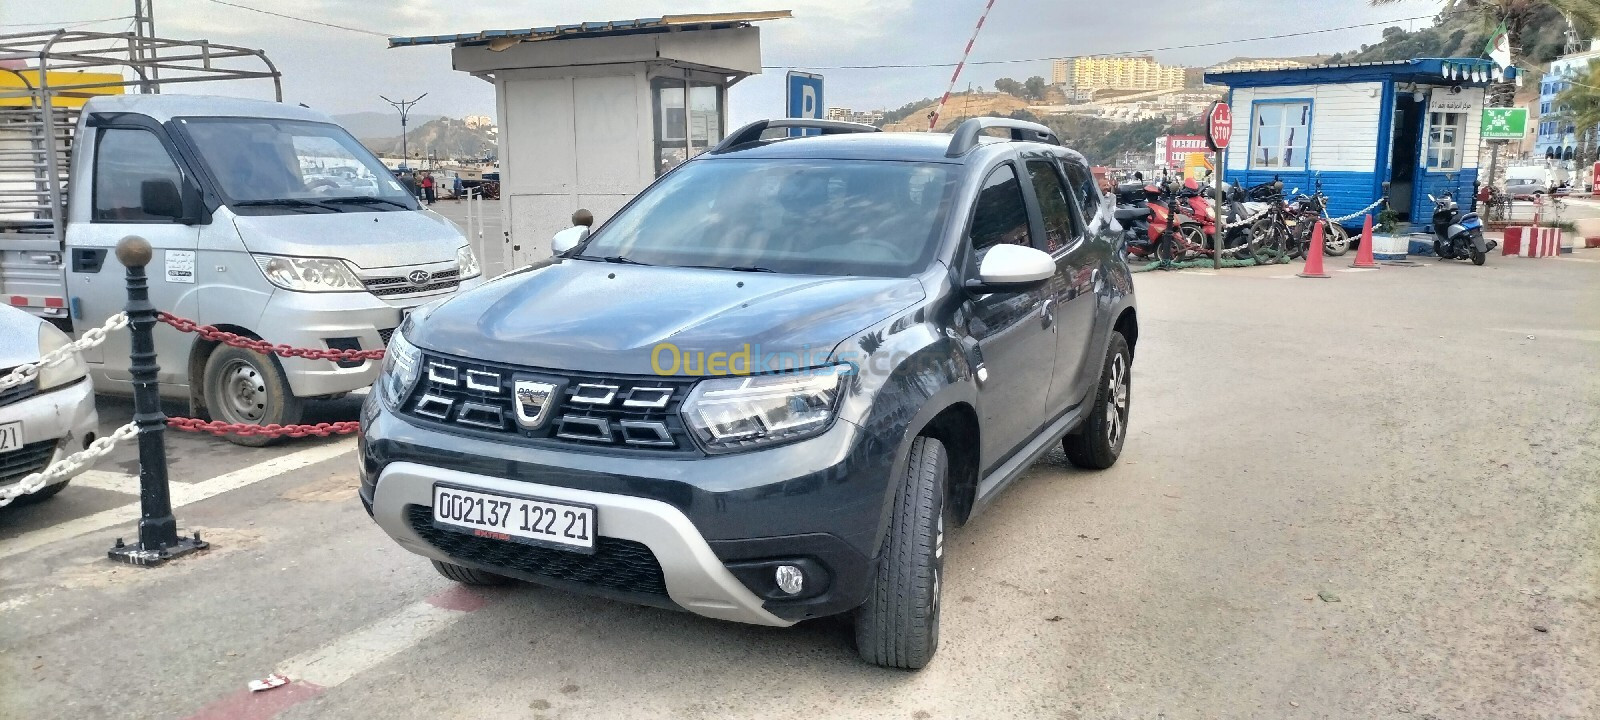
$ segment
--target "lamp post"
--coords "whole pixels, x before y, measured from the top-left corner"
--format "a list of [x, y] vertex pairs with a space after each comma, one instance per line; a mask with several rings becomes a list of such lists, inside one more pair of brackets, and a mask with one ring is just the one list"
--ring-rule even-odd
[[425, 93], [412, 100], [405, 100], [395, 101], [381, 95], [379, 97], [396, 108], [400, 115], [402, 127], [402, 161], [409, 167], [409, 159], [406, 136], [407, 132], [407, 121], [409, 110], [429, 93]]

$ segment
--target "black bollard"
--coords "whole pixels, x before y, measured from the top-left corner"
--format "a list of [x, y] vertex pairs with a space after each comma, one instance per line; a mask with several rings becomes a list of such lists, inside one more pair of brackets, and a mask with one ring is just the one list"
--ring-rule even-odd
[[126, 267], [127, 305], [131, 337], [130, 372], [134, 389], [134, 423], [138, 426], [141, 505], [138, 543], [125, 545], [120, 537], [108, 554], [111, 560], [141, 566], [158, 566], [176, 557], [207, 548], [209, 544], [201, 540], [197, 532], [192, 538], [179, 536], [171, 505], [164, 439], [167, 418], [161, 409], [153, 333], [157, 320], [157, 309], [150, 303], [145, 269], [153, 254], [150, 244], [139, 236], [127, 236], [116, 245], [116, 257]]

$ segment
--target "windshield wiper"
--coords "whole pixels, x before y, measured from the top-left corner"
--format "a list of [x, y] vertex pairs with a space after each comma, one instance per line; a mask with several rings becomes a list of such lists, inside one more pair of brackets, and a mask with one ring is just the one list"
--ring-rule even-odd
[[331, 205], [344, 204], [383, 203], [407, 210], [412, 209], [408, 205], [402, 202], [380, 197], [370, 196], [346, 196], [344, 197], [338, 197], [322, 199], [320, 202]]
[[622, 256], [608, 256], [599, 259], [605, 262], [609, 263], [635, 265], [649, 265], [649, 264], [638, 261]]
[[277, 198], [269, 199], [237, 201], [231, 204], [236, 207], [269, 206], [280, 206], [301, 208], [306, 207], [313, 207], [335, 212], [344, 212], [336, 207], [309, 200], [294, 198]]
[[702, 269], [715, 269], [742, 272], [769, 273], [775, 273], [776, 271], [765, 267], [747, 266], [696, 265], [685, 265], [680, 267]]

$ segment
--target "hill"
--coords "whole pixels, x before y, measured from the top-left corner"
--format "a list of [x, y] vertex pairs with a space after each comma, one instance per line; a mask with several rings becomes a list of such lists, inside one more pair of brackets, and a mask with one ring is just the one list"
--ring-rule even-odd
[[[1409, 32], [1397, 25], [1384, 29], [1381, 42], [1371, 45], [1363, 45], [1360, 50], [1336, 54], [1328, 58], [1328, 63], [1355, 63], [1430, 57], [1483, 57], [1492, 28], [1483, 25], [1478, 16], [1470, 13], [1457, 13], [1429, 27]], [[1523, 31], [1521, 43], [1529, 57], [1539, 64], [1547, 63], [1562, 53], [1565, 43], [1566, 19], [1557, 11], [1546, 6]]]
[[[1017, 112], [1026, 110], [1028, 103], [1010, 94], [997, 92], [993, 93], [960, 93], [951, 95], [940, 117], [940, 131], [948, 131], [965, 118], [985, 116], [1010, 116]], [[929, 115], [937, 105], [937, 101], [929, 99], [894, 111], [892, 121], [887, 113], [882, 128], [886, 131], [922, 131], [927, 129]]]
[[[496, 155], [498, 146], [496, 137], [483, 128], [468, 128], [462, 120], [450, 118], [438, 118], [419, 125], [412, 125], [412, 130], [407, 133], [405, 147], [414, 156], [425, 156], [431, 153], [439, 158], [470, 159]], [[364, 145], [376, 153], [397, 155], [401, 152], [402, 144], [398, 136], [371, 138], [358, 136]]]
[[[333, 116], [333, 120], [342, 126], [357, 138], [369, 138], [398, 137], [397, 131], [400, 127], [399, 114], [394, 112], [360, 112]], [[408, 126], [414, 128], [433, 120], [440, 119], [443, 115], [423, 113], [412, 113], [408, 119]]]

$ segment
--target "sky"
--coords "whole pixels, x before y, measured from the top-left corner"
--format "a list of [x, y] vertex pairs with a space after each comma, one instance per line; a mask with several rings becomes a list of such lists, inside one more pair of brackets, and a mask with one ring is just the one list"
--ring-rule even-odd
[[[284, 74], [284, 99], [332, 114], [392, 110], [379, 97], [428, 95], [414, 111], [454, 116], [494, 113], [493, 85], [451, 69], [449, 46], [388, 49], [385, 36], [431, 35], [689, 13], [791, 9], [794, 18], [761, 23], [764, 73], [739, 82], [729, 94], [731, 124], [782, 114], [785, 68], [894, 63], [955, 63], [971, 34], [986, 0], [771, 0], [646, 2], [637, 0], [293, 0], [226, 0], [234, 3], [371, 31], [376, 35], [331, 28], [265, 15], [207, 0], [154, 0], [156, 35], [263, 48]], [[1234, 40], [1430, 15], [1439, 9], [1439, 0], [1411, 0], [1375, 9], [1365, 0], [1144, 0], [1136, 3], [1099, 0], [997, 0], [974, 47], [971, 61], [989, 61], [1123, 52]], [[914, 100], [942, 95], [950, 80], [951, 67], [877, 70], [814, 70], [825, 76], [825, 105], [864, 109], [894, 108]], [[1270, 57], [1339, 52], [1379, 40], [1382, 25], [1300, 37], [1154, 52], [1166, 64], [1209, 65], [1239, 56]], [[37, 24], [132, 16], [133, 0], [0, 0], [0, 34], [54, 28]], [[967, 65], [957, 87], [991, 87], [997, 77], [1049, 76], [1049, 61]], [[270, 83], [260, 80], [211, 85], [207, 92], [270, 98]], [[119, 32], [130, 29], [130, 19], [119, 19], [82, 26], [84, 30]], [[1397, 23], [1410, 29], [1427, 22]]]

